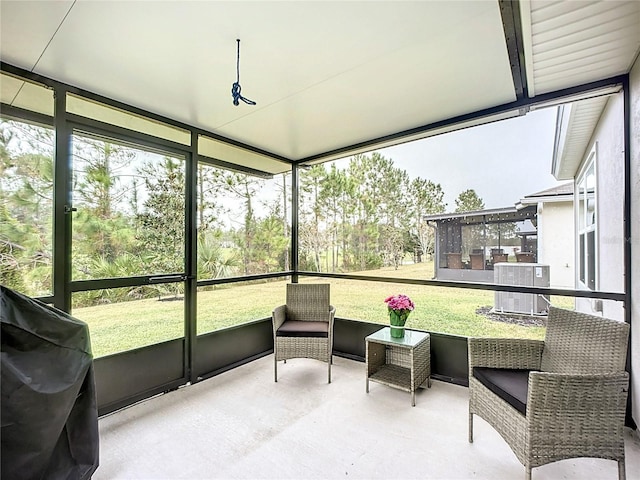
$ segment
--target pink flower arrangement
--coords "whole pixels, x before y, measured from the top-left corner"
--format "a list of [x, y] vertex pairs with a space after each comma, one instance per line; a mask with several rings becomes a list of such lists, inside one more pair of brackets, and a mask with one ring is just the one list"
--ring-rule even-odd
[[396, 295], [390, 296], [383, 301], [387, 304], [389, 310], [393, 310], [400, 314], [407, 314], [413, 310], [414, 310], [415, 306], [412, 300], [408, 296], [403, 294]]

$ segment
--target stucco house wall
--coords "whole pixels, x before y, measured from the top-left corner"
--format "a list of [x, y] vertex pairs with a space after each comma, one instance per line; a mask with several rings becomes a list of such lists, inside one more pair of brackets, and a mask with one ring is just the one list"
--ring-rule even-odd
[[636, 424], [640, 425], [640, 56], [632, 68], [630, 74], [630, 97], [631, 143], [630, 147], [631, 157], [631, 250], [632, 263], [631, 268], [632, 275], [631, 298], [631, 355], [632, 375], [631, 380], [632, 414]]
[[[610, 98], [594, 132], [583, 162], [587, 159], [591, 149], [595, 148], [597, 157], [596, 162], [598, 246], [598, 286], [599, 290], [620, 292], [624, 291], [624, 241], [631, 241], [631, 328], [630, 351], [632, 373], [630, 390], [633, 420], [640, 426], [640, 59], [636, 58], [629, 74], [630, 111], [630, 147], [631, 239], [624, 239], [623, 222], [623, 205], [624, 199], [620, 192], [624, 181], [624, 99], [621, 93]], [[603, 316], [624, 320], [624, 309], [619, 302], [603, 301]], [[594, 302], [587, 299], [577, 299], [575, 308], [588, 312], [593, 311]], [[579, 284], [576, 271], [576, 287]]]
[[538, 230], [538, 263], [550, 265], [550, 286], [554, 288], [575, 288], [575, 243], [572, 233], [574, 229], [573, 201], [567, 202], [547, 202], [538, 204], [537, 226]]
[[[610, 97], [591, 138], [581, 165], [576, 173], [576, 180], [584, 167], [592, 151], [595, 150], [596, 198], [596, 227], [597, 231], [596, 260], [596, 288], [603, 291], [624, 292], [624, 198], [621, 193], [624, 182], [624, 131], [623, 94], [619, 93]], [[604, 300], [602, 304], [602, 314], [607, 317], [624, 320], [624, 309], [621, 302]], [[576, 299], [576, 308], [587, 313], [599, 313], [601, 303], [590, 299]], [[579, 203], [576, 196], [575, 203], [577, 212]], [[579, 280], [576, 275], [576, 287], [580, 287]], [[574, 186], [574, 192], [578, 191], [577, 182]], [[576, 266], [580, 263], [576, 255]], [[576, 245], [576, 251], [579, 255], [579, 249]]]

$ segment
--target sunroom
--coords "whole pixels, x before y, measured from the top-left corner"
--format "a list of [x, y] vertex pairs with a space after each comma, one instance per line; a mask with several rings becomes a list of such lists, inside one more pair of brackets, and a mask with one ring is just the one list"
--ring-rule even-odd
[[537, 207], [532, 205], [522, 208], [508, 207], [504, 208], [456, 213], [426, 215], [424, 220], [430, 224], [434, 230], [434, 278], [443, 280], [468, 281], [494, 283], [494, 268], [496, 264], [512, 261], [535, 263], [537, 247]]
[[[364, 396], [365, 338], [389, 323], [383, 298], [405, 292], [417, 303], [407, 328], [430, 333], [433, 387], [420, 392], [418, 403], [441, 390], [464, 402], [468, 383], [468, 337], [485, 336], [544, 337], [544, 326], [503, 323], [481, 313], [499, 291], [543, 295], [560, 307], [600, 313], [632, 325], [628, 365], [631, 381], [626, 425], [634, 428], [640, 416], [636, 325], [640, 319], [637, 297], [640, 283], [631, 273], [640, 270], [638, 236], [640, 123], [640, 5], [636, 2], [296, 2], [25, 2], [1, 0], [2, 228], [2, 284], [86, 321], [91, 335], [98, 408], [102, 424], [127, 420], [127, 407], [148, 399], [147, 404], [205, 386], [224, 386], [223, 378], [247, 379], [246, 394], [252, 391], [256, 365], [270, 370], [264, 379], [271, 382], [273, 342], [271, 310], [284, 302], [287, 283], [329, 283], [336, 314], [334, 337], [335, 379], [361, 375]], [[424, 216], [452, 211], [458, 192], [473, 188], [491, 209], [505, 204], [501, 191], [515, 198], [554, 186], [556, 181], [589, 177], [582, 170], [550, 174], [555, 158], [583, 157], [602, 111], [615, 118], [613, 147], [602, 141], [598, 157], [622, 173], [612, 184], [599, 185], [598, 211], [616, 211], [612, 220], [598, 218], [598, 242], [586, 243], [595, 227], [577, 222], [568, 242], [576, 247], [574, 288], [501, 285], [472, 279], [433, 279], [434, 238]], [[300, 398], [319, 367], [312, 362], [290, 360], [281, 372], [301, 381]], [[556, 121], [559, 104], [590, 114], [591, 123]], [[282, 477], [336, 477], [336, 471], [299, 471], [292, 467]], [[168, 477], [217, 475], [209, 471], [166, 469]], [[145, 478], [143, 473], [104, 467], [105, 476]], [[398, 477], [429, 476], [428, 470], [404, 466]], [[514, 197], [515, 174], [535, 181]], [[519, 153], [494, 165], [490, 160], [507, 146]], [[355, 476], [394, 477], [391, 471], [370, 469]], [[597, 265], [600, 257], [621, 266], [613, 272]], [[486, 478], [494, 474], [472, 468], [461, 475]], [[628, 476], [640, 471], [637, 459], [628, 459]], [[456, 477], [455, 469], [431, 474], [432, 478]], [[492, 137], [491, 149], [481, 152], [482, 137]], [[261, 476], [248, 466], [236, 476]], [[101, 453], [103, 467], [118, 456]], [[402, 396], [394, 410], [411, 406]], [[589, 472], [590, 464], [565, 473]], [[418, 245], [423, 254], [419, 261], [412, 254]]]

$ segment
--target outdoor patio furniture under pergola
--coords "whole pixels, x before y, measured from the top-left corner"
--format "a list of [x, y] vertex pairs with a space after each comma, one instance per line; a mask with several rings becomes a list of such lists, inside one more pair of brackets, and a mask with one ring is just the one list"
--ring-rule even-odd
[[[507, 245], [513, 254], [512, 261], [516, 260], [515, 252], [529, 252], [533, 257], [528, 261], [535, 261], [535, 240], [531, 243], [531, 238], [535, 238], [535, 228], [537, 212], [536, 206], [528, 206], [520, 209], [513, 207], [466, 212], [428, 215], [423, 218], [435, 231], [434, 247], [434, 278], [439, 280], [470, 281], [492, 283], [494, 279], [493, 268], [494, 263], [509, 261], [509, 254], [504, 252]], [[527, 224], [534, 227], [533, 231], [525, 229]]]

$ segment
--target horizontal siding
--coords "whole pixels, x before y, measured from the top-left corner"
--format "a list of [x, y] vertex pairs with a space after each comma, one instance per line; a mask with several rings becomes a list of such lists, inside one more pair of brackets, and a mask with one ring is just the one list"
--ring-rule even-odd
[[579, 37], [588, 32], [609, 31], [613, 24], [633, 22], [633, 14], [638, 12], [636, 2], [573, 2], [563, 2], [554, 6], [563, 7], [555, 14], [549, 15], [555, 8], [536, 9], [537, 2], [533, 3], [532, 13], [533, 31], [537, 43], [542, 43], [575, 35]]
[[540, 1], [532, 0], [530, 4], [530, 12], [531, 50], [534, 88], [535, 94], [539, 94], [568, 87], [572, 85], [586, 83], [622, 74], [627, 72], [640, 46], [640, 1]]

